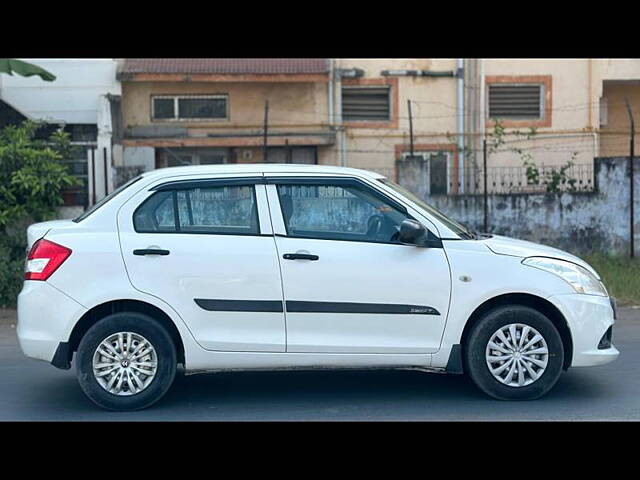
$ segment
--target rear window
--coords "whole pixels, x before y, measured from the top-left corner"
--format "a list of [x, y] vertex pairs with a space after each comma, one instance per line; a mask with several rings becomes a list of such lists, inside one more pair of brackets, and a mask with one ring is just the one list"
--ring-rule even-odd
[[126, 183], [119, 187], [99, 201], [95, 205], [73, 220], [76, 223], [80, 222], [88, 217], [108, 202], [117, 196], [117, 195], [142, 178], [141, 175], [132, 179]]

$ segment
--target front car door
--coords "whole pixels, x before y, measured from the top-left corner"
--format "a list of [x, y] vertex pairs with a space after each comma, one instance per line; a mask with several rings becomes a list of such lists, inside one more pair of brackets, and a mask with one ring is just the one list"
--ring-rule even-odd
[[122, 253], [131, 283], [136, 289], [162, 299], [177, 311], [202, 347], [209, 350], [230, 351], [285, 352], [285, 331], [282, 290], [278, 262], [267, 205], [265, 187], [261, 173], [253, 176], [207, 177], [158, 181], [144, 188], [125, 203], [118, 213], [118, 224]]
[[287, 328], [287, 352], [350, 353], [430, 353], [438, 351], [447, 315], [450, 293], [450, 274], [447, 260], [442, 248], [423, 248], [399, 244], [397, 233], [402, 220], [413, 217], [405, 207], [361, 179], [346, 177], [327, 178], [319, 176], [267, 175], [267, 192], [283, 279]]

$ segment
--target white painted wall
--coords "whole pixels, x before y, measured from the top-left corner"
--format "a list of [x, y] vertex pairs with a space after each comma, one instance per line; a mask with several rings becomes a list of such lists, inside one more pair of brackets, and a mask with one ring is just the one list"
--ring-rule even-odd
[[37, 65], [56, 75], [56, 81], [46, 82], [36, 76], [24, 77], [17, 75], [0, 75], [0, 97], [24, 115], [30, 118], [49, 122], [82, 123], [96, 124], [98, 121], [99, 97], [108, 93], [121, 95], [120, 82], [116, 81], [116, 61], [112, 59], [20, 59]]

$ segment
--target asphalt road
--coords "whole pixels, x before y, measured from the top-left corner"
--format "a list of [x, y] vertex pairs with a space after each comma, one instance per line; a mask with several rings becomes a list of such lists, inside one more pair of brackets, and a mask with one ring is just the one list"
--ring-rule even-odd
[[296, 421], [487, 420], [640, 420], [640, 308], [623, 308], [612, 338], [622, 355], [615, 362], [599, 367], [571, 369], [562, 375], [556, 387], [544, 398], [528, 402], [501, 402], [487, 398], [463, 376], [394, 371], [245, 372], [179, 376], [165, 397], [149, 409], [138, 412], [115, 413], [101, 410], [84, 397], [76, 381], [74, 369], [63, 371], [42, 362], [26, 358], [19, 349], [15, 333], [15, 311], [0, 310], [0, 420], [83, 421], [143, 420], [178, 421], [222, 420], [227, 421]]

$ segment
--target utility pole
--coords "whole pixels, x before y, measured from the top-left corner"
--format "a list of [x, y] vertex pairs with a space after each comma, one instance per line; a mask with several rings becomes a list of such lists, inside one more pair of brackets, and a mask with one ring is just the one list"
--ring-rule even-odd
[[414, 155], [414, 143], [413, 130], [412, 113], [411, 104], [411, 100], [407, 100], [408, 108], [409, 121], [410, 139], [410, 153], [412, 159]]
[[484, 188], [483, 197], [484, 203], [483, 207], [484, 211], [483, 222], [483, 227], [484, 233], [488, 233], [488, 208], [487, 175], [487, 146], [486, 139], [483, 139], [483, 166]]
[[630, 149], [629, 166], [630, 188], [630, 257], [634, 259], [634, 191], [634, 157], [635, 129], [633, 115], [628, 99], [625, 97], [625, 101], [630, 122]]
[[264, 127], [263, 150], [263, 163], [267, 163], [268, 154], [267, 147], [268, 125], [268, 119], [269, 103], [267, 99], [265, 103], [264, 120]]

